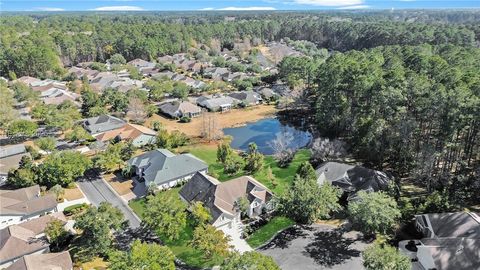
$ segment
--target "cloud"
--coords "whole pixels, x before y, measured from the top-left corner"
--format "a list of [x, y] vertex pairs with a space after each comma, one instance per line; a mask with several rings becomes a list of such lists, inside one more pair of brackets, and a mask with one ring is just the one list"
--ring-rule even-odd
[[362, 0], [293, 0], [294, 3], [299, 4], [309, 5], [320, 6], [349, 6], [360, 5], [364, 3], [364, 1]]
[[354, 6], [350, 6], [338, 7], [337, 9], [345, 10], [352, 9], [366, 9], [371, 7], [368, 5], [352, 5]]
[[102, 7], [98, 7], [91, 10], [100, 11], [140, 11], [145, 10], [141, 7], [135, 6], [104, 6]]
[[338, 7], [337, 9], [345, 10], [352, 9], [366, 9], [371, 7], [368, 5], [354, 5], [350, 6]]
[[62, 8], [48, 7], [40, 7], [36, 8], [36, 10], [43, 11], [64, 11], [66, 10]]
[[210, 7], [201, 9], [199, 10], [209, 10], [228, 11], [249, 11], [270, 10], [276, 10], [276, 8], [272, 7], [262, 6], [264, 7], [259, 6], [241, 7], [235, 7], [231, 6], [233, 7], [216, 8], [216, 9]]

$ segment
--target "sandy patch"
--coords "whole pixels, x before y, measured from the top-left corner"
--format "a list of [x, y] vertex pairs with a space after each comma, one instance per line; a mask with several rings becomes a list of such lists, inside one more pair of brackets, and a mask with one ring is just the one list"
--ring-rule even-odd
[[133, 188], [133, 181], [130, 179], [124, 179], [121, 175], [117, 174], [118, 175], [112, 174], [108, 174], [104, 175], [104, 178], [120, 196], [122, 196], [132, 192]]
[[64, 196], [63, 196], [65, 200], [71, 201], [84, 198], [83, 193], [80, 191], [78, 187], [74, 187], [76, 188], [69, 188], [64, 189], [65, 192]]

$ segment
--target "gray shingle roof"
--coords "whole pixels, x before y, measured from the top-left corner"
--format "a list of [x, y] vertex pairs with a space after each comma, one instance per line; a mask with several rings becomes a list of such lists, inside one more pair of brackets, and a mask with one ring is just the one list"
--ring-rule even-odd
[[87, 131], [91, 134], [97, 134], [122, 127], [126, 124], [126, 122], [118, 118], [108, 115], [102, 115], [94, 117], [88, 118], [84, 121], [84, 126]]

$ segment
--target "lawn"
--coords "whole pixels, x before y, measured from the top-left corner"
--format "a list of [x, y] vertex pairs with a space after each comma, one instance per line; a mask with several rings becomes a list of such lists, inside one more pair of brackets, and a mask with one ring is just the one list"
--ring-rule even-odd
[[269, 240], [277, 233], [294, 224], [295, 222], [290, 219], [285, 217], [278, 216], [273, 218], [265, 225], [260, 228], [252, 234], [246, 240], [252, 248], [256, 248], [260, 246], [265, 243]]
[[[298, 151], [292, 163], [286, 168], [282, 168], [278, 167], [277, 163], [272, 156], [266, 156], [264, 169], [254, 175], [255, 180], [256, 179], [273, 191], [275, 194], [279, 195], [283, 194], [288, 186], [292, 183], [296, 170], [301, 163], [309, 160], [310, 156], [310, 151], [303, 149]], [[209, 166], [209, 172], [221, 181], [225, 181], [243, 175], [245, 172], [240, 172], [236, 175], [228, 175], [223, 172], [223, 165], [216, 161], [216, 145], [194, 145], [183, 148], [182, 151], [186, 151], [191, 153], [206, 162]], [[273, 185], [272, 181], [267, 178], [267, 169], [269, 165], [272, 170], [272, 173], [276, 179], [277, 185]]]
[[[175, 256], [191, 266], [196, 267], [204, 268], [205, 267], [211, 267], [219, 264], [223, 261], [223, 257], [215, 257], [209, 260], [204, 260], [202, 252], [189, 246], [189, 242], [192, 240], [194, 227], [192, 223], [188, 220], [187, 226], [182, 231], [178, 240], [172, 241], [164, 238], [160, 236], [165, 245], [169, 247], [171, 251], [175, 254]], [[129, 205], [136, 214], [141, 218], [145, 211], [146, 205], [146, 198], [142, 198], [138, 199], [129, 201]], [[179, 187], [164, 191], [159, 192], [156, 196], [177, 196], [180, 189]]]

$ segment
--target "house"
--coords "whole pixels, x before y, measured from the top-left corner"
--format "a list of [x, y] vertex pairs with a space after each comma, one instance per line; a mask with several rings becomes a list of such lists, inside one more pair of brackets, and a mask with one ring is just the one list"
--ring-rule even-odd
[[166, 70], [164, 71], [162, 71], [154, 75], [154, 78], [163, 78], [172, 79], [175, 75], [176, 73]]
[[0, 269], [8, 267], [26, 255], [49, 253], [49, 244], [45, 236], [44, 232], [48, 224], [49, 223], [54, 220], [59, 220], [65, 224], [66, 224], [66, 217], [61, 213], [54, 213], [56, 214], [47, 215], [19, 224], [9, 226], [0, 230]]
[[8, 172], [13, 169], [17, 169], [23, 156], [28, 156], [30, 155], [26, 150], [25, 146], [22, 144], [17, 144], [15, 145], [5, 146], [0, 148], [0, 186], [4, 184], [7, 179]]
[[270, 201], [272, 197], [272, 192], [263, 185], [250, 176], [243, 176], [224, 182], [220, 182], [214, 178], [199, 172], [194, 175], [182, 188], [179, 193], [182, 199], [188, 203], [191, 203], [199, 201], [203, 203], [205, 207], [209, 209], [212, 216], [212, 225], [218, 228], [225, 226], [230, 228], [240, 221], [240, 211], [238, 205], [239, 198], [245, 198], [249, 201], [249, 206], [246, 214], [250, 217], [255, 217], [262, 214], [263, 210], [270, 210]]
[[111, 72], [101, 72], [91, 79], [89, 83], [92, 88], [93, 89], [97, 91], [101, 91], [108, 87], [111, 82], [114, 81], [121, 79], [118, 75]]
[[271, 89], [272, 88], [266, 87], [258, 87], [253, 89], [262, 96], [263, 100], [270, 101], [277, 100], [279, 97], [280, 96]]
[[67, 71], [68, 74], [72, 74], [76, 79], [83, 79], [84, 75], [89, 80], [93, 79], [97, 74], [98, 76], [99, 71], [90, 69], [87, 69], [79, 67], [74, 66], [74, 67], [69, 68]]
[[232, 98], [228, 96], [224, 97], [200, 98], [197, 99], [197, 103], [198, 105], [207, 109], [214, 112], [219, 111], [223, 112], [231, 110], [237, 103], [237, 101]]
[[245, 106], [257, 105], [261, 103], [262, 101], [262, 97], [258, 93], [251, 91], [242, 91], [238, 92], [234, 92], [227, 95], [237, 100], [242, 104]]
[[169, 55], [164, 55], [166, 56], [159, 57], [157, 58], [157, 62], [160, 63], [164, 64], [168, 63], [168, 64], [173, 62], [173, 57]]
[[33, 84], [34, 83], [38, 83], [42, 81], [40, 79], [29, 76], [23, 76], [19, 78], [14, 82], [21, 82], [28, 85], [29, 86]]
[[335, 186], [339, 187], [348, 195], [348, 199], [354, 198], [356, 193], [361, 190], [369, 192], [373, 192], [387, 189], [391, 181], [391, 180], [385, 173], [360, 166], [355, 166], [347, 164], [335, 162], [325, 162], [316, 169], [317, 183], [321, 185], [326, 182], [328, 182]]
[[480, 218], [478, 213], [470, 212], [455, 212], [453, 213], [433, 213], [418, 215], [415, 218], [415, 224], [418, 231], [422, 234], [424, 238], [417, 240], [405, 240], [399, 242], [399, 251], [412, 259], [413, 269], [439, 269], [446, 270], [469, 269], [480, 269]]
[[274, 84], [271, 87], [272, 90], [279, 95], [284, 97], [289, 95], [290, 91], [289, 86], [281, 82], [278, 82]]
[[19, 259], [8, 267], [7, 266], [6, 270], [73, 270], [73, 265], [69, 251], [65, 251], [57, 253], [50, 253], [34, 254], [26, 255]]
[[36, 185], [30, 187], [13, 190], [0, 190], [0, 228], [4, 228], [11, 225], [21, 223], [49, 213], [57, 212], [57, 202], [54, 195], [50, 194], [43, 196], [40, 195], [40, 185]]
[[230, 73], [229, 69], [227, 68], [212, 67], [208, 68], [205, 68], [203, 74], [205, 77], [210, 78], [216, 80], [222, 80], [223, 76], [226, 74]]
[[128, 123], [119, 128], [107, 131], [95, 136], [97, 140], [104, 143], [113, 140], [117, 140], [122, 141], [127, 140], [132, 142], [135, 147], [140, 147], [154, 142], [156, 138], [156, 132], [149, 128], [140, 125], [132, 124]]
[[130, 65], [140, 70], [140, 69], [145, 68], [151, 68], [155, 67], [155, 63], [150, 62], [142, 59], [137, 58], [137, 59], [132, 60], [128, 62], [127, 61], [127, 65]]
[[71, 102], [78, 107], [80, 107], [81, 106], [79, 102], [77, 101], [80, 97], [80, 95], [76, 94], [76, 93], [63, 90], [56, 90], [52, 92], [49, 92], [47, 96], [43, 96], [43, 92], [41, 98], [44, 103], [48, 105], [58, 105], [64, 102], [69, 101]]
[[95, 136], [104, 132], [112, 130], [121, 128], [122, 127], [126, 124], [126, 122], [118, 118], [108, 115], [99, 115], [101, 116], [97, 116], [85, 119], [83, 126], [92, 136]]
[[173, 187], [180, 183], [190, 179], [197, 172], [208, 172], [208, 166], [205, 162], [190, 154], [184, 154], [176, 155], [165, 149], [158, 149], [156, 150], [150, 151], [129, 160], [128, 163], [135, 171], [135, 173], [138, 177], [140, 182], [143, 182], [147, 188], [153, 185], [160, 189], [165, 189]]
[[222, 75], [222, 79], [225, 81], [230, 82], [238, 80], [242, 80], [247, 78], [249, 77], [246, 73], [240, 72], [235, 72], [231, 73], [226, 73]]
[[165, 114], [172, 118], [176, 119], [177, 118], [187, 117], [192, 118], [200, 116], [200, 115], [202, 111], [200, 107], [187, 101], [183, 101], [179, 102], [178, 101], [174, 101], [172, 102], [168, 102], [164, 103], [159, 106], [160, 111]]

